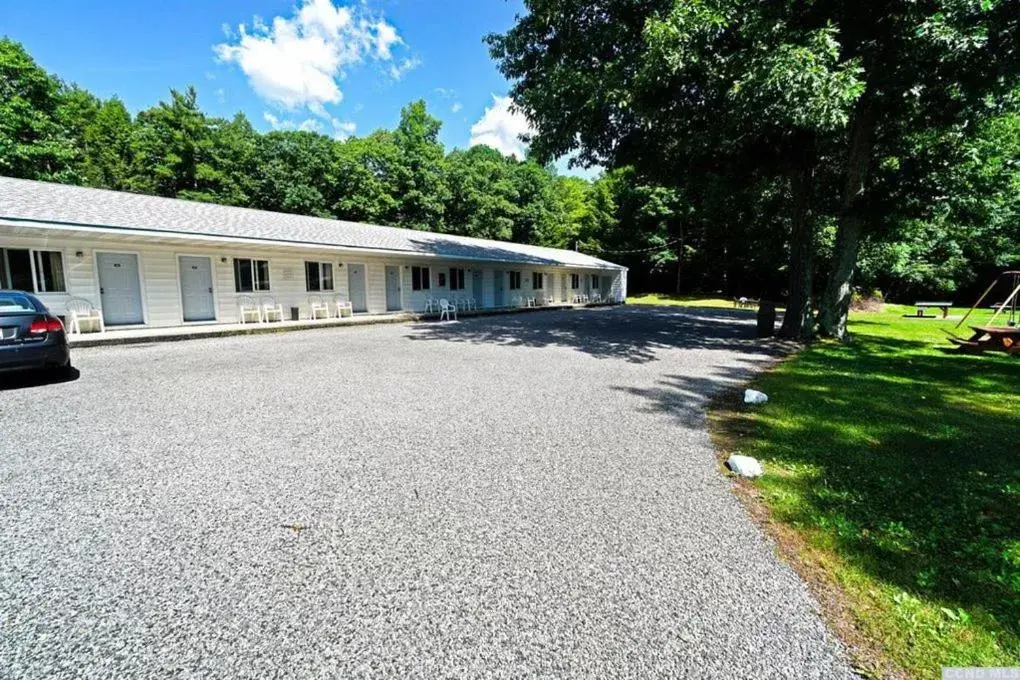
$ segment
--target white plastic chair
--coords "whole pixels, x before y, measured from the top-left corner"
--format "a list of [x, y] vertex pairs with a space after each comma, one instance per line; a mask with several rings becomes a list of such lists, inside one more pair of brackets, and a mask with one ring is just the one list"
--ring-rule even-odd
[[243, 324], [247, 323], [251, 320], [260, 323], [263, 321], [262, 312], [258, 302], [253, 297], [247, 296], [239, 296], [237, 299], [239, 314], [239, 322]]
[[312, 296], [309, 298], [310, 312], [310, 318], [313, 320], [320, 318], [324, 318], [328, 319], [332, 316], [329, 303], [321, 296]]
[[447, 321], [451, 320], [450, 315], [453, 316], [452, 320], [457, 320], [457, 305], [451, 304], [447, 299], [443, 298], [439, 300], [440, 321], [445, 317]]
[[437, 300], [430, 296], [425, 299], [424, 313], [431, 313], [438, 312], [438, 300]]
[[348, 316], [354, 317], [353, 306], [351, 302], [341, 295], [335, 297], [335, 305], [337, 309], [337, 318], [343, 318], [345, 311]]
[[93, 306], [91, 302], [83, 298], [78, 297], [67, 300], [66, 306], [69, 333], [77, 335], [82, 333], [81, 323], [84, 322], [93, 328], [98, 327], [98, 332], [105, 332], [105, 326], [101, 312]]
[[273, 298], [268, 296], [262, 298], [260, 306], [264, 321], [269, 322], [274, 320], [282, 322], [284, 320], [283, 311], [283, 306]]

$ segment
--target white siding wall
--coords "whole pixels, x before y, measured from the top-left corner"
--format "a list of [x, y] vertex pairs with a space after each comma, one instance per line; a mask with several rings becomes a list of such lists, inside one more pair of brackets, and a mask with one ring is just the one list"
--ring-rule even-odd
[[[385, 269], [387, 265], [399, 267], [403, 310], [418, 311], [424, 309], [426, 298], [473, 296], [472, 271], [478, 268], [482, 273], [482, 299], [478, 301], [480, 308], [494, 307], [494, 272], [498, 269], [504, 277], [504, 305], [510, 305], [515, 296], [532, 296], [532, 268], [407, 259], [396, 257], [352, 257], [331, 251], [246, 248], [238, 244], [209, 245], [205, 243], [181, 245], [84, 235], [72, 238], [28, 237], [6, 234], [0, 225], [0, 247], [58, 250], [62, 253], [68, 293], [41, 294], [40, 298], [57, 314], [64, 314], [68, 297], [84, 297], [98, 308], [101, 304], [95, 256], [97, 252], [128, 252], [138, 254], [141, 285], [146, 322], [150, 326], [174, 326], [183, 324], [178, 265], [178, 255], [207, 256], [211, 259], [217, 322], [232, 323], [237, 322], [237, 299], [238, 295], [270, 296], [283, 305], [287, 318], [291, 306], [299, 306], [301, 318], [309, 317], [309, 296], [348, 296], [348, 268], [351, 263], [365, 265], [367, 302], [369, 313], [384, 313], [386, 309]], [[270, 264], [271, 291], [237, 294], [234, 289], [233, 258], [267, 259]], [[305, 290], [304, 261], [332, 262], [335, 291], [310, 294]], [[596, 270], [539, 268], [546, 275], [544, 293], [552, 293], [556, 301], [561, 300], [561, 275], [566, 273], [568, 286], [571, 272], [581, 275], [582, 288]], [[427, 291], [412, 291], [411, 265], [416, 263], [430, 267], [432, 288]], [[449, 267], [462, 267], [465, 271], [465, 290], [449, 291]], [[621, 298], [626, 294], [626, 271], [613, 272], [613, 293]], [[521, 290], [509, 290], [509, 271], [521, 271]], [[439, 272], [446, 274], [445, 286], [439, 286]]]

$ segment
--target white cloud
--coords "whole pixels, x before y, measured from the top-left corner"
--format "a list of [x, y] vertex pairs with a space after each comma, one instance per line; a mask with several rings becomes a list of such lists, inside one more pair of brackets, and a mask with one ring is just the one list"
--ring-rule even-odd
[[[318, 114], [324, 104], [338, 104], [344, 97], [339, 85], [345, 69], [362, 63], [369, 59], [389, 62], [393, 57], [392, 48], [403, 43], [395, 27], [370, 13], [363, 2], [346, 6], [334, 5], [332, 0], [304, 0], [291, 18], [276, 16], [268, 26], [260, 17], [254, 17], [251, 30], [244, 25], [238, 26], [238, 34], [228, 36], [228, 42], [213, 46], [217, 57], [221, 62], [237, 64], [246, 75], [254, 91], [264, 99], [291, 109], [306, 106]], [[411, 60], [405, 59], [400, 75], [414, 66], [405, 67]]]
[[322, 123], [316, 119], [310, 118], [297, 122], [290, 120], [283, 120], [268, 112], [264, 112], [263, 117], [273, 130], [294, 130], [310, 132], [322, 132]]
[[461, 102], [456, 102], [452, 105], [451, 110], [451, 112], [456, 114], [457, 113], [462, 110], [463, 106]]
[[[264, 112], [263, 118], [273, 130], [302, 131], [325, 134], [326, 127], [323, 121], [315, 118], [309, 118], [299, 121], [283, 119], [269, 112]], [[356, 130], [356, 123], [349, 121], [343, 121], [327, 114], [323, 117], [329, 124], [332, 136], [337, 139], [346, 139], [354, 134]]]
[[392, 65], [389, 70], [389, 75], [395, 80], [401, 80], [405, 74], [421, 65], [421, 60], [416, 57], [414, 58], [405, 58], [398, 64]]
[[455, 89], [450, 88], [436, 87], [433, 91], [438, 94], [441, 98], [445, 99], [449, 99], [454, 97], [457, 93]]
[[514, 155], [521, 159], [525, 157], [527, 146], [520, 136], [530, 134], [535, 131], [528, 120], [522, 113], [512, 110], [512, 100], [507, 96], [493, 95], [493, 105], [486, 109], [481, 119], [472, 126], [470, 142], [471, 146], [484, 144], [494, 148], [506, 155]]
[[394, 45], [398, 45], [403, 43], [402, 39], [397, 33], [396, 29], [391, 25], [381, 20], [376, 25], [375, 53], [379, 59], [388, 60], [392, 55], [391, 50]]
[[356, 124], [352, 121], [344, 121], [334, 118], [331, 120], [333, 127], [333, 135], [335, 138], [343, 140], [348, 138], [354, 134], [356, 130]]

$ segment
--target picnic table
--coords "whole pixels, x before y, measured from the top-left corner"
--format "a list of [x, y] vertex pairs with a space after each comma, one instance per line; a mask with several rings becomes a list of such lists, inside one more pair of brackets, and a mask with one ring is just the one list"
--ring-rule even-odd
[[942, 319], [947, 318], [952, 304], [951, 302], [938, 301], [919, 301], [915, 303], [916, 311], [916, 317], [921, 318], [933, 318], [925, 316], [925, 310], [934, 308], [942, 310]]
[[733, 306], [736, 308], [758, 308], [760, 300], [754, 298], [740, 297], [733, 299]]
[[1013, 355], [1020, 355], [1020, 328], [1003, 326], [970, 326], [973, 332], [972, 336], [967, 339], [951, 337], [950, 341], [959, 346], [962, 351], [972, 351], [978, 353], [988, 350], [1003, 351]]

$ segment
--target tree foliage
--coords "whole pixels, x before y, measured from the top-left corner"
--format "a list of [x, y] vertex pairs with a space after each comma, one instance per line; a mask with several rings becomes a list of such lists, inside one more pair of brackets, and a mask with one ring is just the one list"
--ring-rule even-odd
[[[202, 112], [195, 89], [171, 90], [167, 99], [133, 115], [117, 97], [103, 100], [42, 70], [13, 40], [0, 39], [0, 174], [579, 250], [627, 265], [631, 290], [720, 291], [732, 296], [787, 297], [809, 315], [826, 277], [848, 250], [839, 240], [855, 217], [861, 227], [856, 284], [902, 297], [949, 294], [967, 289], [999, 267], [1020, 265], [1020, 96], [1000, 91], [1015, 77], [1004, 30], [1020, 13], [1008, 14], [1005, 2], [943, 3], [941, 13], [916, 2], [880, 11], [888, 44], [875, 43], [876, 19], [842, 3], [741, 3], [734, 0], [529, 0], [527, 12], [509, 33], [489, 39], [503, 69], [515, 81], [514, 98], [540, 131], [523, 161], [483, 146], [447, 151], [439, 141], [440, 123], [420, 100], [405, 106], [395, 127], [344, 140], [301, 130], [257, 132], [242, 113], [226, 120]], [[849, 154], [863, 119], [872, 123], [857, 193], [847, 194]], [[558, 175], [547, 163], [570, 151], [579, 162], [609, 168], [594, 181]]]
[[[725, 0], [526, 0], [526, 11], [507, 33], [488, 37], [492, 53], [513, 85], [513, 100], [538, 130], [532, 146], [542, 159], [573, 153], [585, 163], [634, 168], [641, 180], [672, 188], [685, 198], [686, 222], [702, 223], [710, 217], [702, 211], [721, 207], [713, 196], [724, 186], [747, 203], [725, 206], [716, 219], [722, 238], [747, 226], [728, 221], [759, 204], [775, 210], [768, 218], [786, 247], [788, 309], [783, 330], [798, 338], [812, 334], [812, 297], [820, 293], [816, 273], [828, 274], [819, 319], [823, 332], [842, 336], [861, 236], [903, 253], [903, 241], [882, 241], [900, 235], [909, 242], [919, 223], [934, 229], [933, 218], [903, 217], [901, 208], [922, 200], [924, 181], [893, 186], [876, 171], [888, 157], [903, 157], [923, 139], [962, 133], [972, 141], [991, 132], [982, 122], [1017, 112], [1007, 93], [1017, 86], [1020, 4], [1015, 0], [949, 0], [937, 3], [905, 0], [868, 6], [826, 0], [807, 4], [780, 0], [752, 3]], [[941, 212], [951, 230], [961, 232], [963, 213]], [[971, 263], [976, 251], [961, 247], [958, 263]], [[981, 189], [995, 195], [1007, 180]], [[986, 212], [981, 231], [994, 220]], [[728, 270], [729, 249], [719, 267]], [[937, 145], [952, 157], [952, 145]]]

